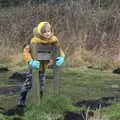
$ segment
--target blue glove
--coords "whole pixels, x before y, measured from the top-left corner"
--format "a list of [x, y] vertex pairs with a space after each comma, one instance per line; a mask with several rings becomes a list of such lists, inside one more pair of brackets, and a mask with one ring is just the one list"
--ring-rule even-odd
[[64, 56], [60, 56], [56, 58], [56, 64], [57, 66], [61, 66], [63, 64], [65, 57]]
[[31, 60], [29, 63], [30, 66], [32, 66], [32, 68], [39, 69], [40, 67], [40, 62], [35, 60]]

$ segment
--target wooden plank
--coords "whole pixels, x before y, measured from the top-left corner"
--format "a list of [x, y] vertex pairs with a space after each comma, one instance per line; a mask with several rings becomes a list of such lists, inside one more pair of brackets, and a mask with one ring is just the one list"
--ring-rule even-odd
[[[54, 77], [53, 84], [54, 94], [53, 92], [54, 96], [59, 96], [60, 94], [60, 67], [59, 67], [55, 65], [55, 67], [53, 67], [53, 73]], [[53, 50], [52, 53], [52, 57], [54, 60], [56, 65], [56, 59], [59, 55], [59, 49], [57, 45], [54, 45], [52, 49]]]
[[60, 96], [60, 67], [57, 66], [54, 70], [54, 91], [55, 89], [54, 93], [55, 91], [54, 95], [56, 96]]
[[49, 53], [38, 53], [37, 55], [37, 59], [40, 60], [50, 60], [51, 58], [51, 54]]

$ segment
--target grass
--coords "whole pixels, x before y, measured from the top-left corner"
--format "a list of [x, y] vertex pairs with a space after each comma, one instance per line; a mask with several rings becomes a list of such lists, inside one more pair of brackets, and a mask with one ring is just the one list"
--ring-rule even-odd
[[[117, 74], [112, 74], [112, 71], [103, 71], [94, 69], [90, 69], [70, 68], [62, 68], [61, 73], [60, 96], [58, 97], [49, 97], [45, 100], [41, 102], [43, 103], [39, 105], [32, 105], [28, 106], [28, 110], [25, 115], [24, 119], [26, 120], [30, 120], [28, 119], [32, 118], [32, 120], [57, 120], [58, 118], [61, 120], [63, 119], [64, 111], [68, 111], [66, 110], [73, 111], [78, 111], [82, 109], [83, 108], [77, 108], [72, 105], [78, 101], [86, 99], [95, 99], [103, 97], [112, 96], [119, 96], [120, 76]], [[102, 113], [106, 115], [116, 119], [116, 120], [120, 120], [118, 119], [120, 116], [120, 104], [118, 103], [114, 103], [113, 105], [107, 108], [101, 109]], [[3, 107], [7, 107], [15, 106], [15, 100], [17, 99], [18, 95], [17, 93], [16, 95], [11, 95], [7, 96], [3, 95], [0, 95], [0, 103], [2, 106]], [[12, 73], [10, 72], [6, 73], [0, 73], [0, 82], [2, 86], [5, 85], [7, 86], [8, 78], [8, 76]], [[49, 90], [47, 87], [46, 90]], [[50, 92], [46, 93], [46, 95]], [[54, 92], [54, 90], [52, 87], [51, 90], [52, 88]]]
[[11, 108], [16, 105], [18, 96], [17, 94], [10, 94], [8, 95], [0, 95], [0, 107], [2, 107], [6, 109], [6, 110], [10, 108]]
[[[120, 85], [120, 81], [119, 80], [120, 76], [118, 75], [114, 75], [110, 72], [101, 71], [99, 70], [85, 69], [81, 69], [73, 68], [75, 69], [69, 68], [71, 69], [64, 69], [62, 73], [63, 74], [62, 76], [61, 87], [61, 93], [68, 96], [75, 96], [79, 97], [75, 100], [85, 99], [98, 98], [98, 97], [109, 96], [117, 94], [115, 90], [113, 91], [112, 85], [117, 84], [118, 86]], [[116, 89], [117, 91], [117, 88]]]
[[107, 113], [105, 114], [108, 115], [112, 118], [114, 119], [114, 118], [118, 119], [119, 118], [120, 120], [120, 103], [116, 103], [118, 104], [114, 103], [113, 105], [108, 108], [104, 109], [103, 108], [103, 112]]
[[41, 105], [36, 105], [32, 106], [32, 104], [29, 108], [29, 110], [25, 115], [25, 119], [28, 120], [31, 118], [33, 120], [56, 120], [58, 119], [63, 120], [63, 115], [64, 111], [69, 111], [69, 110], [73, 111], [77, 111], [79, 110], [80, 112], [81, 108], [74, 107], [72, 104], [72, 101], [70, 100], [71, 99], [63, 96], [61, 97], [55, 97], [49, 98], [45, 101], [44, 102], [43, 100]]

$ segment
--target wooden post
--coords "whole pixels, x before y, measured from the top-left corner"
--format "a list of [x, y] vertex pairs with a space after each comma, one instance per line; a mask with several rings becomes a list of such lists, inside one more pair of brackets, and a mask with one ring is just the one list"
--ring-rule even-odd
[[57, 66], [54, 70], [54, 84], [55, 94], [54, 92], [55, 96], [59, 96], [60, 94], [60, 68]]
[[[30, 101], [34, 104], [40, 104], [40, 88], [39, 75], [39, 69], [32, 69], [32, 89], [31, 90], [32, 94], [31, 92], [32, 96], [31, 97], [32, 101]], [[33, 43], [35, 44], [31, 44], [32, 52], [32, 56], [34, 60], [37, 60], [37, 44]]]
[[[56, 96], [60, 94], [60, 67], [55, 65], [55, 67], [53, 69], [53, 74], [54, 76], [53, 83], [54, 95]], [[52, 49], [52, 57], [54, 60], [56, 65], [56, 58], [59, 54], [59, 49], [57, 45], [55, 45]]]

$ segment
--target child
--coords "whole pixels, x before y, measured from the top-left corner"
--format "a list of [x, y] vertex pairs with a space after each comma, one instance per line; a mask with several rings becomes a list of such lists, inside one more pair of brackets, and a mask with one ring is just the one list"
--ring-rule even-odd
[[[31, 39], [30, 43], [34, 43], [47, 45], [50, 44], [57, 44], [55, 45], [59, 46], [59, 54], [60, 54], [56, 59], [56, 66], [61, 66], [64, 61], [65, 55], [56, 36], [55, 36], [53, 32], [50, 24], [48, 23], [50, 22], [40, 22], [36, 28], [35, 27], [33, 31], [34, 35], [32, 39]], [[38, 61], [33, 59], [32, 56], [31, 52], [30, 47], [29, 45], [26, 45], [24, 49], [23, 55], [24, 53], [24, 59], [27, 63], [29, 67], [29, 68], [38, 69], [39, 69], [39, 74], [40, 86], [40, 90], [41, 94], [40, 92], [41, 97], [42, 97], [44, 89], [45, 75], [45, 71], [48, 66], [49, 68], [49, 65], [53, 64], [54, 61], [53, 60], [47, 61]], [[26, 101], [27, 92], [31, 89], [32, 85], [32, 69], [29, 69], [27, 73], [27, 76], [25, 81], [22, 87], [20, 92], [20, 96], [18, 101], [18, 105], [20, 105], [24, 106]]]

